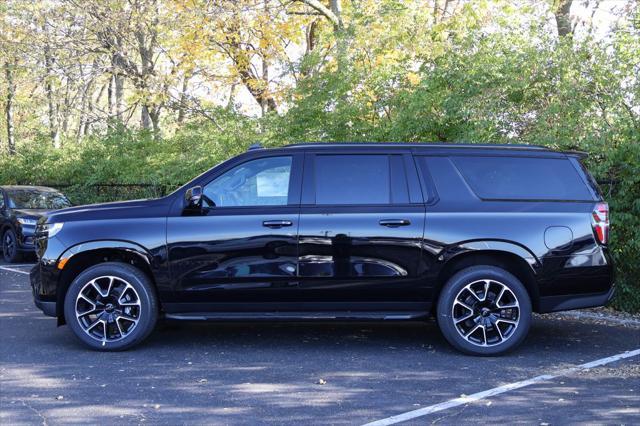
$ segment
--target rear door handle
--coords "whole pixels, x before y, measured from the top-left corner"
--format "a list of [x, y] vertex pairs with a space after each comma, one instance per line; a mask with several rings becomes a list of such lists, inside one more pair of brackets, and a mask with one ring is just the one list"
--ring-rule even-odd
[[406, 226], [410, 225], [411, 222], [407, 219], [384, 219], [379, 221], [379, 225], [389, 227], [393, 227]]
[[293, 222], [288, 220], [270, 220], [268, 221], [263, 221], [263, 226], [265, 227], [274, 228], [278, 228], [292, 226]]

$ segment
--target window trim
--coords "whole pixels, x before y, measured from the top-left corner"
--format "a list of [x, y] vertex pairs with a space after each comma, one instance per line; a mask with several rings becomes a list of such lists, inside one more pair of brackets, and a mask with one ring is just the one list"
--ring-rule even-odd
[[[407, 167], [406, 155], [411, 155], [405, 151], [362, 151], [352, 150], [345, 152], [340, 152], [325, 150], [320, 151], [306, 151], [304, 158], [301, 206], [307, 208], [311, 207], [323, 209], [330, 208], [330, 209], [369, 208], [396, 208], [402, 206], [413, 206], [423, 204], [420, 202], [412, 202], [412, 198], [416, 198], [412, 191], [412, 185], [409, 177], [410, 173]], [[365, 204], [361, 203], [337, 204], [317, 204], [316, 199], [316, 187], [315, 183], [316, 179], [315, 160], [317, 156], [355, 156], [353, 155], [364, 156], [362, 155], [370, 156], [374, 155], [379, 156], [386, 156], [389, 163], [389, 173], [392, 174], [391, 156], [396, 156], [400, 157], [400, 161], [404, 167], [404, 181], [407, 186], [408, 196], [407, 201], [403, 203], [393, 203], [393, 179], [389, 175], [389, 195], [390, 199], [389, 203], [369, 203]]]

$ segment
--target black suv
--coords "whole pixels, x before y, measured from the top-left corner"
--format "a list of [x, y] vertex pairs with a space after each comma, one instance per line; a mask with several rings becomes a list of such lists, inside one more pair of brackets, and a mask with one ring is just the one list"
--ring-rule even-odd
[[609, 226], [608, 207], [577, 153], [557, 152], [537, 146], [433, 144], [302, 144], [273, 149], [253, 149], [219, 165], [164, 198], [71, 208], [55, 212], [40, 221], [36, 233], [39, 263], [30, 274], [36, 305], [61, 324], [67, 323], [80, 340], [98, 350], [122, 350], [143, 341], [152, 331], [158, 318], [181, 320], [418, 320], [434, 315], [445, 337], [455, 348], [471, 354], [495, 355], [513, 348], [523, 341], [530, 327], [532, 312], [547, 312], [605, 305], [613, 295], [613, 267], [607, 244]]
[[71, 203], [64, 195], [52, 188], [37, 186], [0, 186], [0, 244], [3, 260], [10, 263], [21, 261], [23, 256], [30, 254], [33, 258], [34, 248], [34, 233], [37, 221], [45, 214], [57, 209], [70, 207]]

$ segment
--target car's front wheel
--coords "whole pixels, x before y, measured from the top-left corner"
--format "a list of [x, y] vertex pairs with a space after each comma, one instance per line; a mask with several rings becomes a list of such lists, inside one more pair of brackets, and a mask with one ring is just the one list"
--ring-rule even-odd
[[75, 335], [84, 343], [93, 349], [104, 351], [125, 350], [141, 342], [153, 331], [158, 317], [158, 304], [153, 285], [145, 273], [130, 265], [117, 262], [109, 262], [93, 266], [80, 273], [70, 286], [65, 297], [64, 310], [65, 318]]
[[2, 252], [4, 260], [9, 263], [13, 263], [17, 262], [21, 260], [21, 255], [18, 249], [18, 240], [15, 231], [12, 229], [7, 229], [2, 236]]
[[489, 356], [502, 354], [513, 349], [523, 341], [527, 334], [530, 326], [532, 310], [529, 295], [523, 284], [511, 273], [498, 267], [481, 265], [467, 268], [458, 272], [450, 278], [441, 291], [437, 308], [437, 320], [442, 333], [449, 343], [459, 350], [468, 354]]

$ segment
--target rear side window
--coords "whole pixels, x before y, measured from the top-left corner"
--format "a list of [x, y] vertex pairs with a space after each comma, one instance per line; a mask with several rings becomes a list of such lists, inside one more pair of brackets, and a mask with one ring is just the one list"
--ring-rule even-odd
[[316, 155], [315, 160], [315, 197], [317, 205], [380, 204], [391, 204], [391, 194], [390, 163], [388, 155]]
[[451, 158], [452, 160], [474, 192], [482, 199], [536, 200], [593, 201], [592, 196], [578, 172], [569, 159], [559, 158], [503, 157], [481, 157], [460, 156]]

